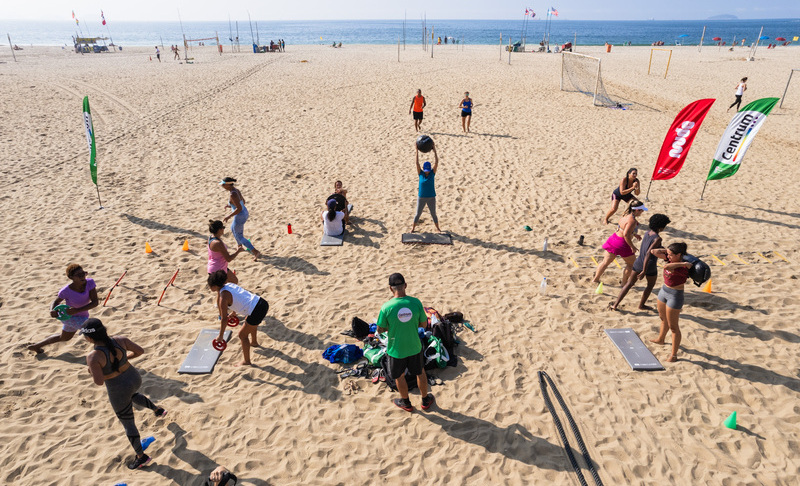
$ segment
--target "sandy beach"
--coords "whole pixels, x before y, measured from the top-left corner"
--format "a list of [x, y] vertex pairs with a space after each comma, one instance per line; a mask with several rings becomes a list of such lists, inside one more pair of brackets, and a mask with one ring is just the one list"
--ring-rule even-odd
[[[668, 77], [663, 77], [665, 57], [657, 57], [648, 76], [649, 47], [577, 47], [577, 52], [601, 58], [604, 87], [627, 109], [596, 108], [584, 94], [560, 91], [561, 55], [501, 52], [498, 46], [436, 46], [433, 57], [418, 46], [396, 46], [289, 46], [282, 54], [216, 53], [214, 46], [193, 49], [194, 64], [150, 59], [152, 49], [132, 48], [113, 54], [81, 55], [54, 47], [26, 47], [13, 62], [9, 49], [0, 52], [0, 185], [6, 231], [0, 287], [0, 414], [0, 479], [17, 484], [192, 484], [220, 463], [238, 475], [240, 484], [578, 484], [541, 393], [536, 371], [546, 370], [568, 405], [605, 485], [791, 485], [800, 474], [800, 348], [799, 234], [800, 82], [796, 75], [783, 106], [770, 114], [735, 177], [709, 183], [703, 201], [698, 200], [714, 153], [733, 112], [726, 113], [739, 78], [750, 77], [743, 103], [782, 95], [790, 70], [797, 67], [797, 48], [759, 49], [754, 62], [745, 61], [746, 49], [674, 47]], [[666, 131], [682, 107], [700, 98], [716, 98], [678, 177], [653, 183], [647, 206], [673, 220], [662, 236], [666, 244], [680, 240], [712, 266], [713, 294], [687, 283], [680, 361], [668, 364], [669, 346], [647, 345], [667, 369], [648, 373], [632, 371], [603, 329], [632, 327], [645, 343], [659, 332], [658, 313], [635, 309], [643, 286], [634, 287], [616, 314], [605, 309], [618, 293], [622, 270], [612, 264], [603, 277], [605, 293], [597, 296], [591, 278], [613, 225], [600, 224], [613, 190], [629, 167], [637, 167], [645, 191]], [[391, 405], [398, 394], [365, 378], [341, 380], [321, 354], [328, 345], [358, 342], [342, 335], [355, 315], [374, 323], [382, 303], [391, 298], [386, 279], [392, 272], [403, 272], [411, 295], [442, 312], [460, 311], [478, 330], [460, 332], [459, 365], [436, 372], [436, 406], [422, 413], [418, 391], [412, 391], [413, 415]], [[142, 375], [142, 391], [170, 413], [163, 420], [137, 408], [136, 421], [142, 436], [155, 436], [150, 467], [130, 472], [125, 465], [134, 455], [102, 387], [93, 385], [84, 360], [92, 347], [79, 336], [36, 355], [25, 347], [61, 329], [48, 310], [74, 261], [96, 281], [101, 303], [118, 277], [128, 272], [107, 303], [89, 313], [146, 349], [133, 363]], [[241, 348], [235, 337], [210, 376], [176, 373], [201, 329], [219, 328], [214, 296], [206, 286], [207, 221], [224, 217], [227, 194], [216, 182], [234, 176], [251, 212], [244, 233], [264, 255], [257, 263], [246, 253], [232, 263], [242, 285], [270, 302], [250, 368], [240, 368]], [[427, 99], [423, 132], [434, 138], [440, 158], [437, 186], [439, 225], [453, 236], [453, 246], [404, 246], [400, 234], [410, 231], [416, 202], [415, 133], [408, 106], [418, 87]], [[320, 247], [320, 211], [337, 178], [348, 188], [355, 223], [341, 248]], [[82, 96], [90, 98], [98, 148], [99, 211], [81, 114]], [[471, 134], [462, 133], [458, 105], [465, 90], [475, 102]], [[179, 275], [159, 306], [155, 303], [175, 270]], [[736, 410], [738, 431], [721, 425]], [[435, 231], [427, 211], [417, 229]], [[226, 229], [226, 245], [237, 246]], [[547, 294], [538, 291], [547, 276]]]

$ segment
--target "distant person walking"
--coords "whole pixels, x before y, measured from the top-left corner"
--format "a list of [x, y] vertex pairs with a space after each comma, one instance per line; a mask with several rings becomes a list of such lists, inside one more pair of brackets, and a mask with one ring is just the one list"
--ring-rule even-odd
[[748, 78], [745, 77], [736, 85], [735, 100], [729, 107], [727, 111], [729, 111], [732, 107], [736, 106], [737, 112], [740, 108], [740, 106], [742, 99], [743, 94], [747, 87], [746, 82]]
[[245, 205], [245, 200], [239, 190], [234, 187], [236, 179], [229, 177], [225, 177], [219, 184], [226, 190], [230, 192], [229, 203], [225, 207], [230, 206], [232, 212], [223, 218], [223, 222], [227, 222], [229, 219], [233, 218], [231, 225], [231, 231], [238, 244], [244, 247], [253, 254], [255, 261], [262, 254], [255, 249], [251, 242], [243, 236], [243, 231], [244, 225], [249, 217], [249, 213]]
[[428, 206], [433, 221], [437, 231], [441, 232], [438, 223], [438, 219], [436, 211], [435, 177], [438, 169], [438, 155], [434, 144], [432, 149], [434, 156], [434, 162], [433, 167], [428, 160], [420, 168], [419, 157], [419, 149], [416, 149], [416, 169], [419, 180], [418, 196], [416, 214], [412, 225], [411, 234], [415, 231], [416, 226], [425, 207]]
[[180, 58], [178, 45], [175, 45], [174, 48], [174, 59], [172, 60], [179, 60]]
[[469, 92], [464, 92], [464, 99], [460, 102], [459, 107], [461, 109], [461, 113], [462, 129], [465, 133], [469, 132], [470, 125], [471, 121], [473, 102], [469, 96]]
[[420, 131], [421, 125], [423, 118], [423, 110], [426, 105], [426, 102], [424, 96], [422, 96], [421, 89], [418, 89], [416, 96], [412, 99], [409, 111], [409, 115], [413, 113], [413, 118], [415, 126], [416, 132]]
[[155, 46], [155, 53], [157, 58], [159, 62], [161, 62], [160, 57], [160, 51], [158, 47], [159, 46]]

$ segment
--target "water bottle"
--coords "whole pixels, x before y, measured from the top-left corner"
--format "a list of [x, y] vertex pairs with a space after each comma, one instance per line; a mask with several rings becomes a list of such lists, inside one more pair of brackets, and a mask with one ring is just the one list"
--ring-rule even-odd
[[540, 294], [545, 295], [546, 293], [547, 283], [547, 279], [548, 278], [544, 277], [543, 278], [540, 285]]
[[544, 239], [543, 248], [543, 252], [547, 252], [548, 248], [548, 238], [546, 238]]

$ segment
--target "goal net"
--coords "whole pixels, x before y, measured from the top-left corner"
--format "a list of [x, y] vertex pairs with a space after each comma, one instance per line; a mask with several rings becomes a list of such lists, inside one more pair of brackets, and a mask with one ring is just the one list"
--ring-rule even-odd
[[593, 97], [593, 105], [617, 107], [618, 103], [610, 98], [604, 87], [601, 74], [601, 59], [576, 53], [562, 51], [561, 90], [568, 91], [577, 91]]

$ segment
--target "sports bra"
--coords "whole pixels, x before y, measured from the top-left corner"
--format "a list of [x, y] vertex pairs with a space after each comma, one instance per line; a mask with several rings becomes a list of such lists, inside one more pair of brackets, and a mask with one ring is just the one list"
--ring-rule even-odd
[[106, 358], [106, 364], [102, 368], [102, 372], [104, 376], [109, 375], [119, 370], [122, 366], [128, 362], [127, 357], [127, 353], [125, 349], [121, 346], [113, 339], [111, 339], [115, 349], [121, 350], [123, 355], [118, 361], [118, 365], [115, 370], [113, 367], [112, 358], [109, 349], [105, 346], [95, 346], [94, 349], [103, 352]]

